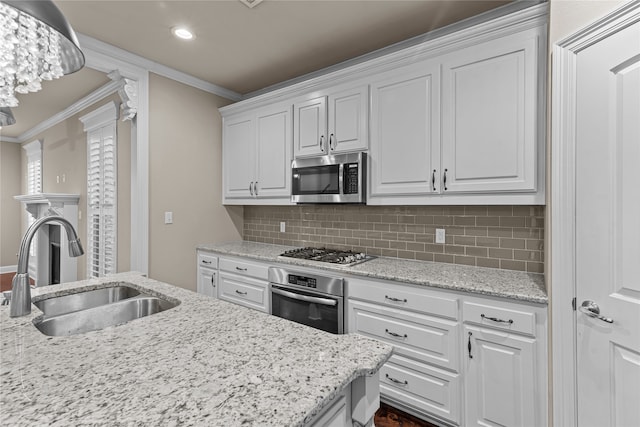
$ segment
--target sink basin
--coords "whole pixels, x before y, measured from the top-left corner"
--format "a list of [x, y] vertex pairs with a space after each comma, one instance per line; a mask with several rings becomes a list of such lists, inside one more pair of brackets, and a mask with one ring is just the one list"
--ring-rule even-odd
[[44, 334], [50, 336], [65, 336], [79, 334], [103, 329], [107, 327], [119, 325], [127, 322], [173, 308], [178, 304], [159, 298], [140, 294], [139, 296], [99, 306], [57, 315], [51, 317], [47, 316], [34, 323], [35, 327]]
[[140, 295], [139, 291], [131, 287], [125, 286], [115, 286], [95, 290], [80, 292], [68, 295], [41, 300], [34, 303], [47, 317], [79, 311], [104, 305], [131, 298]]

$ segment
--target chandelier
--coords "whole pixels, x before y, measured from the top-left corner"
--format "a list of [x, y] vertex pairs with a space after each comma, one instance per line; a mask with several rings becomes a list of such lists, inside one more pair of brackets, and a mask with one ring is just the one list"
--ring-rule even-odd
[[8, 1], [2, 0], [0, 6], [0, 107], [15, 107], [19, 105], [15, 93], [23, 94], [40, 91], [42, 80], [52, 80], [74, 72], [83, 67], [85, 62], [84, 56], [80, 49], [75, 33], [60, 11], [51, 0], [26, 0]]

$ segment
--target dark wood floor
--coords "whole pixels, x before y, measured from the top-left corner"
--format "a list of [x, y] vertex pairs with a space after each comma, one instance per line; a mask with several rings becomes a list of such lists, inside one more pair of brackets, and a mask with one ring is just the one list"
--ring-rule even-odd
[[437, 427], [432, 424], [405, 413], [384, 403], [381, 403], [381, 408], [375, 413], [374, 423], [376, 427]]
[[11, 290], [11, 284], [13, 277], [16, 273], [3, 273], [5, 274], [0, 274], [0, 292]]

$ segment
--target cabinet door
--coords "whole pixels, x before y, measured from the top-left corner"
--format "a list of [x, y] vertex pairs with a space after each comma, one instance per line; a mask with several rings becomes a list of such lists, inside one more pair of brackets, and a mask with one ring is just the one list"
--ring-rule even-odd
[[254, 182], [255, 164], [255, 122], [253, 113], [237, 116], [225, 118], [224, 123], [223, 146], [224, 192], [225, 199], [230, 198], [253, 198], [249, 187]]
[[294, 104], [294, 153], [295, 157], [311, 155], [316, 155], [327, 154], [328, 144], [326, 131], [327, 127], [326, 115], [327, 111], [326, 102], [326, 97], [323, 96], [303, 102]]
[[197, 290], [198, 293], [212, 297], [217, 298], [217, 270], [199, 267], [198, 269]]
[[541, 399], [546, 399], [547, 395], [536, 388], [535, 339], [523, 337], [512, 333], [496, 331], [466, 325], [464, 331], [464, 345], [467, 363], [467, 373], [465, 390], [466, 412], [466, 426], [538, 426], [546, 424], [546, 420], [539, 416], [540, 412]]
[[371, 199], [394, 196], [423, 195], [437, 191], [439, 183], [432, 180], [437, 171], [440, 153], [439, 128], [439, 69], [437, 65], [426, 63], [419, 63], [387, 79], [372, 84], [371, 148], [370, 153]]
[[366, 150], [368, 145], [368, 86], [367, 85], [329, 94], [328, 97], [328, 124], [329, 152], [334, 153], [361, 150]]
[[442, 192], [471, 192], [536, 191], [537, 152], [536, 145], [539, 129], [537, 124], [538, 98], [538, 39], [536, 35], [524, 40], [520, 36], [502, 40], [497, 40], [459, 51], [446, 57], [443, 66], [442, 169], [447, 178]]
[[259, 111], [256, 118], [257, 137], [257, 177], [254, 186], [254, 193], [259, 198], [282, 197], [291, 197], [291, 163], [292, 141], [291, 104], [264, 109]]

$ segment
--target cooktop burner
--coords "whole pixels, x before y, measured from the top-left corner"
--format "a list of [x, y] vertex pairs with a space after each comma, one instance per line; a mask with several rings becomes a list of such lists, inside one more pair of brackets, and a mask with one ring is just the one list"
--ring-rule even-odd
[[305, 247], [306, 248], [299, 248], [287, 251], [281, 254], [281, 256], [330, 263], [350, 266], [375, 258], [362, 252], [346, 251], [334, 249]]

